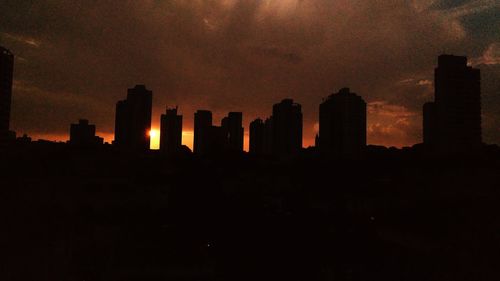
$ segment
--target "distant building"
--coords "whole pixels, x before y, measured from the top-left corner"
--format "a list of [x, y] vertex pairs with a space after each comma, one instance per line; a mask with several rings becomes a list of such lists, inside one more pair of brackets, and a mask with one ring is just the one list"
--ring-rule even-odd
[[267, 155], [272, 155], [273, 153], [273, 119], [274, 118], [270, 117], [265, 120], [264, 125], [264, 154]]
[[218, 154], [226, 152], [229, 150], [228, 143], [227, 135], [227, 131], [221, 126], [212, 126], [208, 129], [208, 133], [206, 136], [206, 142], [207, 146], [205, 152], [203, 153], [208, 154]]
[[250, 123], [249, 147], [249, 153], [256, 155], [261, 155], [265, 154], [265, 146], [264, 148], [265, 140], [265, 125], [262, 119], [256, 119]]
[[71, 124], [70, 129], [70, 139], [69, 144], [76, 146], [93, 146], [103, 144], [103, 138], [96, 136], [96, 129], [95, 125], [90, 125], [88, 120], [81, 119], [78, 124]]
[[177, 115], [177, 108], [172, 109], [167, 109], [165, 115], [164, 113], [161, 117], [160, 150], [165, 153], [172, 154], [180, 152], [182, 147], [182, 126], [183, 119], [182, 115]]
[[319, 137], [318, 141], [319, 149], [322, 154], [352, 157], [360, 156], [363, 152], [366, 146], [366, 103], [361, 97], [351, 92], [349, 88], [343, 88], [338, 93], [330, 95], [320, 106], [319, 127]]
[[115, 145], [128, 149], [137, 150], [149, 150], [150, 146], [150, 137], [149, 133], [151, 129], [152, 97], [152, 91], [146, 89], [145, 85], [138, 85], [133, 88], [128, 90], [127, 99], [118, 102], [116, 106], [115, 131]]
[[27, 135], [28, 134], [23, 134], [23, 136], [21, 137], [17, 137], [17, 140], [16, 138], [17, 143], [24, 144], [28, 144], [32, 142], [32, 138]]
[[14, 59], [14, 55], [8, 50], [0, 46], [0, 144], [4, 143], [8, 140], [13, 138], [15, 141], [15, 133], [9, 131], [12, 92], [13, 76]]
[[211, 131], [212, 123], [212, 113], [207, 110], [199, 110], [195, 113], [194, 120], [194, 141], [193, 145], [194, 149], [194, 153], [199, 154], [203, 154], [209, 152], [209, 147]]
[[224, 117], [221, 122], [221, 126], [227, 139], [227, 148], [232, 151], [237, 151], [242, 152], [244, 144], [244, 129], [242, 126], [242, 112], [230, 112], [227, 117]]
[[280, 155], [286, 155], [298, 153], [302, 148], [303, 117], [301, 110], [301, 105], [296, 103], [291, 99], [285, 99], [273, 106], [272, 125], [272, 148], [273, 154]]
[[435, 70], [435, 102], [424, 104], [424, 143], [436, 151], [443, 152], [454, 152], [470, 150], [480, 147], [482, 143], [481, 122], [481, 103], [480, 70], [467, 66], [467, 57], [448, 55], [441, 55], [438, 59], [438, 66]]
[[423, 142], [428, 145], [434, 146], [437, 133], [436, 131], [437, 127], [436, 116], [436, 107], [434, 102], [429, 102], [424, 104], [423, 109]]
[[195, 113], [194, 130], [194, 153], [199, 154], [212, 154], [230, 152], [243, 152], [243, 139], [244, 129], [242, 126], [242, 113], [238, 112], [232, 112], [221, 120], [221, 126], [216, 126], [212, 125], [212, 112], [205, 110], [199, 110]]

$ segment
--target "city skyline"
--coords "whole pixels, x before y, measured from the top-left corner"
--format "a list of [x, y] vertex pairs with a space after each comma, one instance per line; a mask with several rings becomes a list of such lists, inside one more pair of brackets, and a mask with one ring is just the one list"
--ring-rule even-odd
[[[469, 66], [467, 57], [443, 54], [439, 56], [434, 78], [435, 92], [435, 101], [424, 103], [423, 110], [422, 143], [435, 152], [459, 152], [482, 147], [481, 70]], [[188, 146], [195, 154], [206, 155], [246, 151], [256, 155], [296, 155], [303, 147], [303, 120], [302, 105], [287, 97], [272, 107], [272, 115], [264, 121], [260, 117], [249, 123], [248, 138], [242, 123], [243, 112], [231, 112], [220, 120], [220, 126], [215, 126], [211, 110], [197, 110], [194, 115], [194, 123], [193, 146]], [[167, 154], [174, 155], [182, 152], [183, 138], [183, 115], [177, 115], [178, 107], [167, 109], [160, 119], [161, 126], [160, 130], [152, 128], [153, 91], [147, 89], [146, 85], [137, 85], [127, 90], [127, 99], [116, 102], [114, 135], [111, 144], [121, 149], [132, 151], [160, 150]], [[319, 106], [318, 132], [315, 137], [315, 146], [322, 154], [352, 157], [362, 156], [367, 145], [367, 105], [361, 96], [351, 92], [349, 88], [341, 88], [338, 93], [329, 95]], [[2, 129], [2, 143], [6, 143], [16, 137], [16, 131], [9, 131], [10, 123], [10, 105], [14, 56], [8, 49], [2, 48], [2, 115], [4, 125]], [[96, 125], [90, 125], [88, 119], [80, 119], [78, 124], [71, 124], [68, 143], [75, 146], [92, 146], [104, 143], [104, 139], [96, 134]], [[30, 138], [24, 133], [21, 141]]]
[[0, 281], [36, 280], [137, 281], [179, 280], [190, 281], [283, 281], [379, 281], [464, 280], [497, 281], [500, 270], [494, 261], [500, 259], [499, 227], [500, 169], [500, 0], [40, 0], [34, 1], [2, 0], [0, 13], [0, 175], [2, 263]]
[[[469, 66], [467, 57], [444, 54], [439, 56], [434, 78], [435, 92], [435, 101], [424, 103], [423, 108], [422, 144], [435, 152], [458, 152], [470, 149], [479, 149], [482, 145], [481, 75], [480, 70]], [[220, 126], [214, 125], [212, 112], [208, 110], [197, 110], [194, 115], [193, 145], [188, 147], [196, 154], [212, 154], [247, 151], [255, 155], [295, 155], [303, 148], [303, 120], [302, 105], [287, 97], [272, 107], [273, 114], [264, 122], [260, 117], [249, 123], [247, 135], [242, 122], [243, 112], [231, 112], [220, 120]], [[153, 91], [147, 89], [146, 85], [137, 85], [127, 90], [127, 99], [116, 102], [115, 119], [115, 129], [112, 144], [119, 148], [131, 151], [160, 150], [164, 153], [172, 155], [181, 153], [186, 141], [183, 142], [183, 115], [177, 115], [178, 107], [167, 109], [160, 119], [161, 126], [160, 130], [152, 128]], [[318, 132], [315, 137], [315, 146], [322, 154], [352, 157], [362, 156], [367, 145], [367, 105], [361, 96], [351, 92], [349, 88], [341, 88], [338, 93], [327, 96], [319, 106]], [[9, 50], [2, 47], [2, 115], [4, 119], [2, 133], [5, 143], [16, 136], [16, 131], [9, 131], [10, 123], [11, 88], [13, 79], [12, 70], [14, 56]], [[88, 119], [80, 119], [78, 124], [71, 124], [68, 143], [75, 146], [92, 146], [104, 143], [104, 139], [96, 134], [96, 125], [90, 125]], [[30, 137], [23, 133], [22, 141]]]
[[469, 56], [471, 65], [482, 70], [483, 77], [484, 142], [500, 143], [499, 56], [499, 4], [495, 1], [434, 1], [366, 2], [312, 0], [306, 1], [213, 1], [211, 5], [195, 1], [167, 1], [108, 3], [69, 5], [65, 0], [28, 2], [8, 1], [0, 15], [0, 44], [16, 54], [11, 126], [20, 135], [26, 133], [34, 138], [68, 140], [67, 125], [84, 117], [97, 125], [98, 134], [111, 142], [114, 122], [108, 113], [114, 109], [114, 103], [123, 97], [123, 90], [136, 84], [145, 84], [155, 92], [152, 128], [160, 130], [159, 118], [166, 106], [178, 106], [185, 119], [184, 133], [187, 145], [193, 122], [193, 112], [200, 108], [210, 109], [217, 123], [229, 111], [243, 112], [246, 131], [251, 120], [271, 115], [269, 105], [284, 98], [293, 98], [304, 107], [304, 146], [312, 145], [317, 131], [318, 103], [334, 90], [347, 86], [361, 94], [367, 103], [368, 143], [401, 147], [421, 142], [422, 117], [421, 106], [433, 96], [432, 74], [436, 57], [443, 53]]

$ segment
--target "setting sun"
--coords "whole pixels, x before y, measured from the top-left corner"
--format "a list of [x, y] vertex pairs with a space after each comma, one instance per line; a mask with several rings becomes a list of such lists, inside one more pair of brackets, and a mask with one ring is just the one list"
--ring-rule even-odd
[[160, 134], [159, 130], [155, 129], [151, 129], [149, 133], [150, 139], [150, 149], [159, 149], [160, 135]]
[[159, 131], [154, 129], [152, 129], [151, 131], [150, 129], [149, 135], [151, 138], [155, 138], [159, 136]]

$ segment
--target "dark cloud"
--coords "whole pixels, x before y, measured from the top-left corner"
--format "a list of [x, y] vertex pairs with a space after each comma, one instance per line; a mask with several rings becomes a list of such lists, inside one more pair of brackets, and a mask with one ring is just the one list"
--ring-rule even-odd
[[[484, 62], [488, 50], [500, 33], [500, 29], [480, 26], [486, 23], [498, 23], [490, 14], [497, 6], [496, 1], [476, 1], [448, 2], [429, 0], [378, 0], [372, 1], [354, 0], [279, 0], [195, 0], [191, 1], [171, 0], [118, 1], [114, 0], [75, 1], [63, 0], [21, 1], [5, 0], [0, 13], [0, 42], [16, 54], [16, 87], [14, 91], [13, 128], [21, 132], [62, 135], [70, 124], [83, 116], [96, 123], [100, 132], [113, 133], [114, 103], [126, 95], [126, 89], [138, 83], [144, 83], [154, 91], [154, 123], [158, 126], [159, 114], [168, 106], [178, 105], [185, 116], [185, 128], [192, 129], [192, 115], [197, 108], [213, 109], [217, 122], [227, 111], [243, 111], [246, 124], [256, 117], [265, 117], [270, 114], [272, 104], [290, 96], [303, 105], [306, 143], [312, 142], [321, 98], [342, 87], [349, 86], [372, 104], [384, 105], [369, 113], [369, 142], [391, 145], [407, 145], [420, 141], [420, 106], [432, 97], [432, 73], [437, 55], [443, 51], [470, 55], [477, 62]], [[482, 80], [487, 84], [499, 77], [496, 72]], [[499, 115], [487, 106], [485, 114], [494, 119]], [[486, 91], [494, 91], [496, 87], [484, 87]], [[487, 15], [489, 20], [481, 19], [478, 15]], [[492, 134], [491, 141], [500, 141]], [[497, 61], [489, 60], [491, 67]]]

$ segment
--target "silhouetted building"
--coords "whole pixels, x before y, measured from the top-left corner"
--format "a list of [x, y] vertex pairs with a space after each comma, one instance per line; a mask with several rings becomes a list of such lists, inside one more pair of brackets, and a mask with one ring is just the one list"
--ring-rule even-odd
[[202, 153], [209, 154], [219, 154], [225, 152], [229, 150], [229, 146], [228, 142], [227, 133], [226, 129], [221, 126], [211, 126], [208, 130], [208, 132], [206, 136], [206, 144], [207, 142], [206, 150]]
[[330, 95], [320, 106], [319, 127], [319, 149], [322, 154], [332, 155], [338, 155], [350, 157], [360, 156], [363, 152], [366, 146], [366, 103], [361, 97], [351, 92], [349, 88], [343, 88], [338, 93]]
[[264, 125], [264, 153], [265, 155], [269, 155], [273, 154], [273, 119], [274, 118], [270, 117], [265, 120]]
[[194, 120], [194, 141], [193, 145], [194, 149], [194, 153], [199, 154], [207, 153], [209, 149], [210, 137], [210, 132], [212, 125], [212, 113], [207, 110], [199, 110], [195, 113]]
[[424, 104], [423, 109], [423, 140], [425, 144], [434, 146], [435, 144], [435, 140], [437, 132], [436, 131], [437, 127], [436, 116], [436, 107], [434, 102], [429, 102]]
[[237, 151], [242, 152], [244, 143], [244, 129], [242, 126], [242, 112], [230, 112], [227, 117], [224, 117], [221, 122], [221, 126], [227, 139], [227, 148], [232, 151]]
[[70, 129], [70, 139], [69, 144], [77, 146], [93, 146], [103, 144], [103, 139], [97, 136], [96, 135], [96, 129], [95, 125], [90, 125], [88, 120], [81, 119], [78, 124], [71, 124]]
[[441, 152], [455, 152], [473, 149], [480, 147], [482, 143], [481, 130], [481, 103], [480, 70], [468, 66], [466, 57], [447, 55], [441, 55], [438, 59], [438, 66], [435, 70], [435, 99], [434, 103], [427, 103], [424, 107], [424, 143], [431, 147], [435, 150]]
[[255, 120], [250, 123], [249, 148], [249, 153], [256, 155], [261, 155], [265, 154], [265, 147], [264, 149], [265, 141], [265, 125], [262, 119], [261, 120], [260, 118]]
[[23, 136], [16, 139], [17, 143], [24, 144], [28, 144], [32, 142], [32, 138], [27, 135], [28, 134], [23, 134]]
[[10, 116], [11, 106], [12, 88], [13, 78], [14, 56], [10, 51], [0, 46], [0, 144], [4, 142], [13, 137], [15, 141], [15, 133], [9, 132]]
[[116, 106], [115, 133], [115, 144], [120, 147], [135, 150], [148, 150], [150, 146], [150, 137], [149, 133], [151, 129], [152, 97], [152, 91], [147, 90], [144, 85], [138, 85], [133, 88], [128, 90], [127, 99], [118, 102]]
[[272, 125], [272, 148], [273, 154], [280, 155], [294, 154], [299, 152], [302, 148], [302, 142], [303, 118], [300, 104], [294, 103], [292, 99], [285, 99], [273, 106]]
[[183, 118], [181, 115], [177, 115], [177, 107], [173, 109], [167, 109], [165, 114], [161, 115], [161, 122], [160, 145], [160, 150], [168, 154], [172, 154], [180, 152], [182, 147], [182, 123]]

